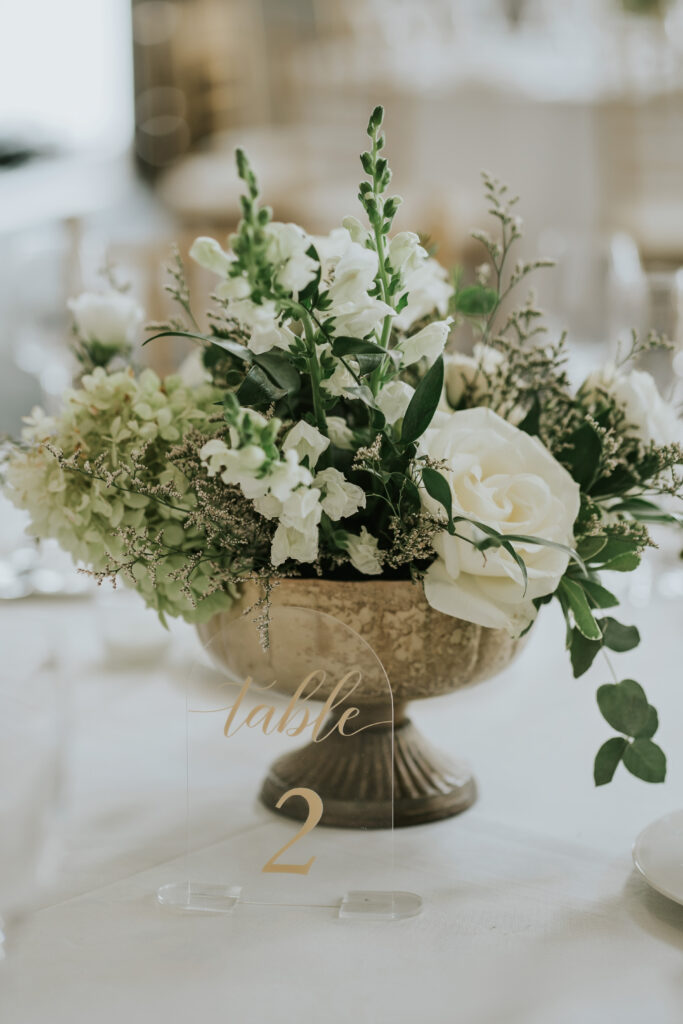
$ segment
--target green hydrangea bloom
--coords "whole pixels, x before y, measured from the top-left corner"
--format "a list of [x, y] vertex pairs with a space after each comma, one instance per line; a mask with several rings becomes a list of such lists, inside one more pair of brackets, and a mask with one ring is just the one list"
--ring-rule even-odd
[[11, 501], [31, 514], [29, 533], [39, 538], [54, 538], [77, 561], [97, 572], [131, 561], [123, 530], [133, 529], [137, 537], [155, 539], [161, 532], [168, 550], [155, 565], [154, 578], [145, 563], [139, 562], [133, 567], [134, 584], [148, 605], [163, 615], [180, 616], [191, 622], [207, 621], [216, 611], [230, 606], [233, 597], [224, 591], [211, 592], [211, 566], [200, 563], [191, 578], [192, 602], [183, 592], [183, 583], [170, 577], [187, 562], [187, 554], [204, 549], [204, 533], [196, 527], [184, 528], [185, 513], [145, 495], [120, 489], [131, 481], [125, 472], [114, 487], [80, 472], [62, 468], [46, 442], [69, 458], [77, 451], [80, 464], [102, 458], [103, 469], [113, 471], [130, 465], [131, 455], [144, 448], [144, 475], [136, 478], [147, 486], [171, 483], [182, 496], [176, 506], [193, 507], [194, 497], [184, 476], [168, 462], [168, 452], [190, 429], [207, 430], [220, 394], [213, 386], [187, 387], [177, 375], [162, 380], [149, 368], [136, 377], [131, 370], [108, 373], [99, 367], [82, 379], [80, 388], [67, 390], [60, 415], [52, 419], [36, 408], [26, 422], [23, 438], [27, 446], [12, 453], [7, 467], [5, 489]]

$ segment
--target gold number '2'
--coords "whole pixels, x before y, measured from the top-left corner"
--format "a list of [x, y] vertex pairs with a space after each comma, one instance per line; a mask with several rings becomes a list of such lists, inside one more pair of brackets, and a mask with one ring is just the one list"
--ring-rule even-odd
[[323, 812], [323, 804], [319, 795], [313, 790], [306, 788], [293, 788], [283, 794], [275, 806], [278, 810], [290, 798], [294, 796], [301, 796], [308, 803], [308, 817], [296, 835], [273, 855], [262, 868], [262, 873], [292, 873], [306, 875], [309, 871], [315, 859], [314, 855], [304, 864], [292, 864], [276, 863], [277, 859], [308, 833], [313, 830], [320, 820]]

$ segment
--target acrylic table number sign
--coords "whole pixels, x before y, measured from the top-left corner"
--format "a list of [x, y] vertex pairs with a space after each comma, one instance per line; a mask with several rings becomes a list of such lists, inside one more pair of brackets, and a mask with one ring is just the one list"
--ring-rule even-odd
[[[161, 886], [157, 895], [162, 906], [191, 911], [248, 913], [250, 906], [306, 907], [348, 918], [360, 916], [391, 920], [416, 915], [422, 906], [420, 896], [396, 888], [394, 858], [394, 716], [391, 686], [379, 658], [359, 634], [336, 618], [313, 609], [272, 605], [265, 621], [257, 625], [254, 612], [236, 617], [224, 612], [199, 629], [212, 671], [199, 666], [187, 682], [187, 850], [178, 867], [184, 877]], [[222, 839], [206, 844], [218, 822]]]

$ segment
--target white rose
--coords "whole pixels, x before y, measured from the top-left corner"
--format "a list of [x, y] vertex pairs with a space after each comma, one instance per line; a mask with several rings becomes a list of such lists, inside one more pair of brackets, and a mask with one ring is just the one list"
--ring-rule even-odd
[[328, 432], [331, 443], [341, 450], [353, 450], [354, 446], [353, 441], [353, 432], [346, 422], [345, 418], [334, 416], [327, 416], [327, 422]]
[[398, 347], [402, 354], [402, 362], [404, 366], [411, 365], [425, 357], [431, 366], [443, 352], [454, 318], [449, 317], [442, 321], [434, 321], [423, 328], [415, 334], [400, 341]]
[[376, 397], [376, 404], [384, 416], [387, 423], [392, 424], [403, 417], [414, 394], [414, 389], [408, 384], [402, 381], [394, 380], [385, 385], [378, 393]]
[[131, 297], [114, 290], [102, 293], [85, 292], [74, 299], [69, 300], [68, 305], [73, 315], [78, 332], [85, 339], [107, 345], [130, 345], [135, 339], [136, 332], [144, 317], [143, 311]]
[[467, 389], [475, 402], [483, 395], [488, 376], [492, 375], [503, 360], [502, 354], [491, 346], [479, 344], [474, 345], [473, 357], [458, 352], [446, 355], [444, 361], [444, 384], [449, 407], [457, 408]]
[[382, 566], [379, 554], [377, 540], [363, 525], [359, 536], [347, 534], [344, 540], [344, 544], [353, 566], [360, 572], [367, 575], [378, 575], [382, 573]]
[[636, 429], [639, 439], [645, 444], [665, 445], [675, 443], [681, 439], [681, 423], [674, 408], [663, 399], [652, 376], [648, 372], [633, 370], [627, 373], [621, 372], [613, 364], [609, 363], [588, 377], [582, 389], [589, 397], [603, 390], [623, 411], [627, 423]]
[[297, 224], [289, 223], [271, 222], [265, 229], [269, 240], [267, 252], [270, 260], [279, 268], [276, 272], [275, 277], [278, 284], [287, 291], [297, 295], [314, 278], [318, 268], [317, 262], [306, 254], [311, 244], [311, 240]]
[[322, 452], [328, 448], [330, 441], [315, 427], [302, 420], [297, 423], [288, 433], [285, 438], [282, 447], [285, 452], [293, 450], [297, 453], [299, 462], [307, 457], [311, 468], [315, 466]]
[[[571, 546], [572, 528], [579, 510], [580, 487], [537, 439], [529, 436], [488, 409], [478, 408], [453, 413], [442, 428], [427, 431], [422, 440], [421, 451], [436, 460], [444, 460], [449, 468], [441, 471], [451, 488], [453, 512], [474, 519], [504, 534], [525, 534]], [[443, 532], [435, 536], [434, 545], [438, 557], [427, 571], [424, 584], [427, 601], [438, 611], [491, 628], [504, 628], [514, 636], [524, 631], [536, 614], [531, 600], [554, 592], [568, 564], [569, 553], [550, 547], [528, 544], [514, 544], [527, 566], [528, 583], [525, 589], [521, 571], [509, 554], [499, 547], [480, 552], [467, 541]], [[462, 521], [456, 525], [457, 532], [478, 541], [483, 535], [474, 527]], [[443, 515], [443, 508], [424, 492], [423, 503], [430, 512]]]
[[336, 521], [353, 515], [360, 508], [366, 506], [366, 496], [364, 490], [347, 480], [341, 472], [334, 468], [326, 468], [316, 475], [313, 482], [315, 487], [319, 488], [323, 493], [322, 508], [332, 521]]

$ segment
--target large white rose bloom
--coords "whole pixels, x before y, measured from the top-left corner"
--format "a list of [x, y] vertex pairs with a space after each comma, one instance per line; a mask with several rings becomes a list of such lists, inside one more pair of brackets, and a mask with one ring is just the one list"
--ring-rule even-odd
[[674, 408], [663, 399], [652, 376], [648, 372], [635, 370], [625, 373], [617, 369], [613, 363], [608, 363], [588, 377], [582, 388], [589, 396], [603, 390], [624, 413], [626, 422], [635, 428], [639, 439], [646, 445], [652, 443], [659, 445], [671, 444], [681, 440], [683, 428]]
[[[580, 493], [578, 485], [539, 440], [528, 435], [486, 408], [454, 412], [443, 425], [426, 433], [421, 442], [421, 453], [445, 462], [448, 468], [440, 470], [451, 487], [453, 515], [464, 515], [506, 534], [525, 534], [568, 545], [573, 543], [572, 528], [579, 511]], [[556, 548], [529, 544], [514, 544], [527, 566], [528, 582], [525, 590], [521, 571], [510, 555], [501, 548], [490, 548], [482, 553], [465, 540], [442, 531], [433, 541], [438, 557], [427, 571], [424, 583], [426, 599], [438, 611], [491, 628], [502, 628], [517, 636], [534, 620], [536, 611], [531, 600], [554, 592], [568, 565], [569, 554]], [[483, 535], [475, 527], [463, 522], [455, 524], [458, 533], [479, 541]], [[422, 501], [433, 514], [443, 514], [442, 506], [425, 493]]]

